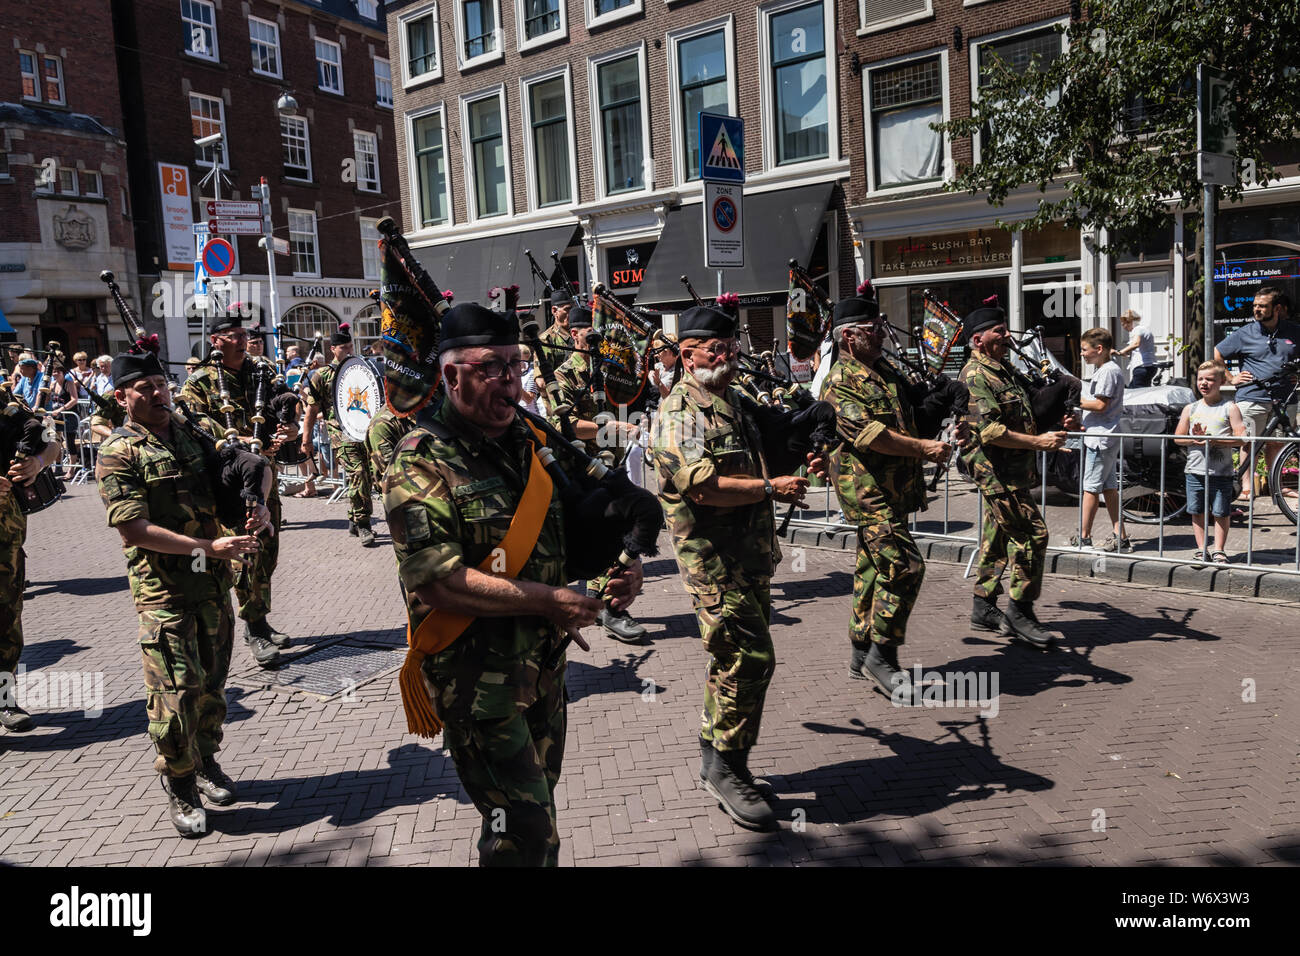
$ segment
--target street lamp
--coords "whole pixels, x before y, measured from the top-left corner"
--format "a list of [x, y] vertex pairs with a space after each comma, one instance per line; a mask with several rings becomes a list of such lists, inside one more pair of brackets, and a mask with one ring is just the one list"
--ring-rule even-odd
[[298, 104], [296, 100], [290, 92], [286, 91], [281, 93], [276, 102], [275, 107], [278, 113], [283, 116], [289, 116], [296, 115], [298, 108]]

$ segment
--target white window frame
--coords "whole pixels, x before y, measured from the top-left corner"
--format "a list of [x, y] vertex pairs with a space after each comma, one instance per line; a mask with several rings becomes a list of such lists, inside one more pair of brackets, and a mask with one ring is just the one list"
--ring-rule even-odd
[[281, 151], [282, 165], [285, 169], [285, 178], [293, 181], [312, 182], [313, 173], [310, 137], [310, 124], [306, 116], [282, 116], [281, 122], [297, 123], [301, 123], [303, 146], [306, 157], [306, 178], [304, 179], [288, 172], [288, 165], [285, 161], [285, 148], [283, 126], [281, 128]]
[[96, 170], [82, 170], [86, 177], [90, 178], [94, 184], [93, 188], [88, 188], [83, 191], [83, 195], [89, 197], [100, 198], [104, 198], [102, 176], [100, 172]]
[[[1020, 35], [1043, 31], [1051, 28], [1060, 23], [1068, 23], [1068, 16], [1061, 16], [973, 38], [968, 43], [968, 57], [970, 89], [970, 101], [972, 105], [979, 101], [979, 50], [983, 45]], [[977, 130], [972, 136], [972, 153], [973, 163], [977, 165], [981, 160], [981, 134]], [[1066, 51], [1068, 44], [1068, 37], [1061, 33], [1060, 38], [1062, 54]]]
[[[509, 132], [509, 125], [504, 82], [477, 91], [471, 94], [462, 95], [460, 99], [460, 114], [462, 137], [463, 170], [465, 177], [468, 222], [472, 223], [484, 219], [507, 219], [514, 216], [512, 154]], [[501, 114], [502, 135], [506, 177], [506, 208], [503, 212], [481, 217], [477, 213], [476, 178], [474, 174], [474, 161], [469, 122], [469, 105], [492, 97], [497, 97]]]
[[614, 199], [642, 195], [655, 191], [654, 176], [655, 166], [650, 135], [649, 85], [647, 66], [646, 44], [644, 40], [634, 45], [624, 47], [588, 58], [588, 100], [592, 116], [591, 126], [593, 146], [592, 152], [597, 196], [602, 199], [610, 196], [606, 179], [599, 91], [598, 70], [601, 65], [634, 55], [638, 58], [643, 146], [645, 153], [642, 159], [643, 175], [643, 189], [614, 193]]
[[951, 137], [945, 134], [943, 138], [943, 154], [941, 175], [939, 179], [915, 184], [881, 185], [876, 181], [874, 129], [872, 114], [870, 76], [873, 71], [897, 67], [913, 61], [931, 59], [937, 55], [940, 60], [942, 95], [941, 105], [943, 121], [947, 121], [951, 116], [948, 50], [945, 45], [927, 50], [911, 53], [868, 64], [863, 69], [861, 74], [866, 174], [868, 193], [895, 194], [931, 190], [952, 179], [953, 164], [951, 149]]
[[[417, 228], [423, 230], [441, 230], [455, 225], [451, 169], [448, 141], [447, 123], [448, 117], [444, 102], [440, 101], [434, 105], [404, 114], [406, 129], [407, 167], [411, 172], [408, 181], [411, 192], [411, 206]], [[440, 113], [445, 177], [444, 199], [447, 216], [445, 222], [424, 226], [425, 213], [421, 205], [419, 171], [414, 129], [415, 121]]]
[[[314, 49], [317, 77], [317, 84], [316, 88], [322, 91], [334, 93], [341, 96], [345, 93], [343, 70], [342, 48], [340, 43], [316, 36]], [[338, 72], [338, 89], [321, 85], [321, 64], [330, 62], [321, 59], [319, 46], [323, 44], [327, 47], [333, 47], [337, 54], [338, 58], [335, 64]]]
[[733, 16], [728, 14], [723, 17], [671, 31], [666, 34], [666, 43], [668, 55], [671, 137], [674, 182], [680, 185], [686, 185], [688, 172], [684, 155], [685, 139], [685, 119], [682, 115], [680, 75], [678, 49], [680, 42], [723, 29], [727, 75], [728, 111], [731, 116], [739, 116], [737, 85], [737, 66]]
[[[213, 62], [219, 62], [219, 46], [217, 22], [217, 12], [215, 3], [210, 0], [178, 0], [178, 7], [185, 32], [184, 37], [183, 50], [185, 54], [195, 58]], [[211, 32], [212, 42], [212, 48], [209, 54], [195, 52], [189, 49], [195, 26]], [[192, 6], [206, 7], [210, 11], [212, 19], [210, 24], [188, 18], [182, 6], [182, 2], [187, 2]]]
[[[438, 16], [438, 3], [431, 3], [399, 16], [398, 20], [401, 57], [401, 72], [403, 89], [408, 89], [414, 86], [443, 78], [443, 58], [440, 37], [440, 22]], [[410, 55], [408, 40], [408, 24], [426, 17], [431, 17], [433, 28], [435, 67], [430, 71], [413, 77], [409, 74]]]
[[[298, 277], [320, 278], [321, 274], [321, 258], [316, 215], [314, 210], [289, 208], [288, 213], [290, 229], [290, 240], [291, 246], [290, 253], [293, 276]], [[312, 247], [315, 266], [315, 272], [303, 272], [297, 271], [297, 258], [292, 249], [294, 231], [302, 235], [304, 230], [293, 230], [293, 220], [295, 215], [304, 215], [309, 217], [311, 222]]]
[[569, 207], [578, 202], [578, 187], [576, 134], [571, 72], [569, 65], [566, 61], [560, 66], [520, 79], [520, 93], [523, 119], [522, 126], [525, 150], [525, 163], [528, 209], [533, 210], [566, 208], [565, 204], [555, 203], [543, 207], [540, 203], [532, 122], [530, 86], [559, 77], [563, 78], [565, 94], [567, 133], [566, 141], [569, 151], [570, 193]]
[[378, 21], [378, 0], [357, 0], [356, 4], [358, 13], [362, 17], [369, 20]]
[[586, 23], [588, 29], [602, 27], [641, 13], [643, 9], [643, 0], [636, 0], [628, 6], [602, 14], [596, 14], [596, 0], [584, 0]]
[[488, 0], [492, 6], [494, 21], [492, 32], [494, 43], [494, 50], [467, 59], [465, 55], [466, 29], [464, 15], [465, 0], [453, 0], [455, 15], [456, 55], [459, 71], [464, 71], [504, 59], [504, 33], [502, 29], [501, 8], [502, 0]]
[[[377, 56], [371, 58], [375, 77], [375, 86], [376, 104], [382, 108], [390, 109], [394, 108], [391, 60]], [[386, 103], [380, 96], [380, 86], [381, 78], [379, 74], [379, 66], [382, 62], [388, 69], [388, 99]]]
[[[377, 133], [354, 128], [353, 132], [354, 148], [353, 157], [356, 164], [356, 171], [357, 177], [356, 186], [359, 191], [376, 193], [381, 192], [380, 164]], [[363, 179], [364, 160], [366, 157], [363, 143], [368, 143], [373, 156], [374, 172], [373, 185], [367, 184]]]
[[[279, 78], [283, 78], [283, 57], [278, 24], [274, 21], [270, 21], [250, 15], [248, 19], [249, 27], [250, 57], [252, 57], [251, 46], [255, 44], [262, 46], [273, 46], [276, 68], [276, 72], [269, 72], [259, 69], [256, 58], [252, 59], [252, 72], [257, 75]], [[268, 44], [266, 40], [253, 36], [254, 24], [272, 29], [274, 37], [274, 44]]]
[[762, 111], [760, 124], [762, 139], [764, 172], [793, 169], [812, 164], [836, 163], [840, 160], [839, 143], [839, 129], [838, 60], [833, 55], [838, 48], [835, 39], [835, 10], [830, 0], [815, 0], [822, 6], [824, 56], [826, 60], [828, 132], [828, 156], [777, 165], [776, 158], [775, 90], [772, 80], [773, 60], [770, 39], [770, 21], [772, 17], [809, 4], [807, 0], [779, 0], [757, 9], [758, 33], [760, 102]]
[[[364, 279], [375, 281], [380, 280], [380, 258], [379, 251], [375, 243], [380, 237], [377, 228], [378, 218], [359, 217], [359, 225], [362, 250], [361, 259]], [[366, 234], [368, 228], [373, 235]], [[373, 258], [373, 270], [371, 268]]]
[[867, 25], [866, 5], [870, 0], [857, 0], [859, 16], [859, 27], [855, 34], [860, 37], [892, 29], [898, 26], [927, 19], [934, 18], [934, 0], [926, 0], [926, 10], [900, 15], [887, 20]]
[[[63, 66], [63, 57], [52, 54], [40, 53], [37, 56], [38, 81], [39, 80], [38, 90], [43, 101], [50, 105], [65, 106], [67, 102]], [[58, 100], [45, 97], [45, 84], [47, 79], [44, 70], [46, 60], [53, 61], [57, 69], [57, 83], [59, 94]]]
[[568, 35], [567, 10], [567, 0], [556, 0], [559, 17], [559, 28], [531, 39], [526, 39], [525, 28], [525, 5], [524, 0], [514, 0], [516, 14], [517, 36], [517, 50], [521, 52], [554, 42], [560, 39], [567, 39]]
[[[41, 55], [33, 50], [19, 49], [20, 87], [23, 79], [30, 77], [34, 92], [34, 96], [21, 95], [22, 100], [30, 102], [41, 102], [43, 97], [43, 87]], [[22, 56], [30, 56], [32, 63], [32, 72], [28, 73], [22, 69]]]
[[[59, 195], [76, 196], [80, 195], [80, 190], [78, 170], [74, 168], [64, 167], [59, 167], [57, 176], [58, 190]], [[71, 182], [71, 189], [65, 187], [65, 177], [69, 178]]]
[[[223, 137], [221, 142], [211, 147], [204, 147], [213, 151], [220, 159], [218, 165], [223, 169], [229, 169], [229, 144], [225, 122], [223, 98], [191, 91], [186, 98], [192, 124], [195, 115], [192, 98], [195, 97], [218, 104], [218, 116], [217, 121]], [[215, 164], [213, 162], [196, 158], [195, 165], [210, 168]]]

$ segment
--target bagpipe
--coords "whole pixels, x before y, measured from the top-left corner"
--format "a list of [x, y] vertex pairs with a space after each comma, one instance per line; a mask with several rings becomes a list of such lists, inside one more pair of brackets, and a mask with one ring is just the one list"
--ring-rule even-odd
[[[646, 315], [615, 298], [603, 283], [596, 283], [592, 289], [593, 326], [600, 330], [600, 340], [595, 344], [598, 369], [604, 394], [611, 404], [631, 408], [642, 397], [653, 358], [651, 352], [657, 328]], [[665, 344], [676, 353], [677, 346], [665, 339]]]
[[789, 353], [801, 361], [807, 361], [818, 352], [830, 329], [834, 308], [829, 295], [816, 285], [816, 279], [800, 266], [795, 258], [789, 262], [789, 279], [786, 316]]
[[1040, 433], [1061, 428], [1062, 419], [1079, 405], [1083, 383], [1057, 362], [1043, 343], [1043, 326], [1036, 326], [1027, 336], [1028, 348], [1011, 336], [1009, 342], [1012, 351], [1020, 361], [1013, 360], [1007, 364], [1019, 378], [1029, 397], [1036, 427]]
[[[39, 415], [27, 407], [20, 398], [11, 394], [11, 400], [0, 412], [0, 474], [7, 474], [9, 469], [15, 462], [36, 457], [58, 438], [52, 426], [47, 426]], [[40, 511], [57, 501], [65, 489], [62, 482], [55, 476], [52, 466], [47, 466], [29, 483], [12, 482], [10, 492], [14, 497], [21, 513], [27, 515]]]
[[[173, 423], [185, 429], [202, 448], [205, 465], [211, 483], [219, 523], [230, 529], [242, 529], [254, 508], [265, 504], [262, 488], [269, 462], [262, 455], [254, 453], [239, 438], [232, 418], [234, 409], [222, 374], [220, 350], [212, 350], [206, 361], [215, 365], [220, 383], [221, 410], [226, 418], [226, 428], [220, 440], [214, 439], [184, 402], [178, 399], [174, 402]], [[156, 351], [156, 340], [151, 342], [134, 311], [122, 295], [111, 271], [105, 270], [99, 275], [109, 290], [132, 345], [130, 350], [141, 355], [145, 350]]]
[[[269, 359], [249, 356], [254, 365], [253, 375], [255, 381], [254, 407], [249, 419], [254, 426], [249, 450], [261, 454], [267, 454], [265, 448], [269, 445], [273, 447], [269, 453], [276, 463], [284, 465], [301, 464], [308, 456], [301, 454], [299, 441], [278, 441], [273, 432], [279, 426], [297, 425], [300, 413], [301, 396], [287, 385], [284, 374]], [[269, 440], [267, 429], [268, 423], [271, 428]]]

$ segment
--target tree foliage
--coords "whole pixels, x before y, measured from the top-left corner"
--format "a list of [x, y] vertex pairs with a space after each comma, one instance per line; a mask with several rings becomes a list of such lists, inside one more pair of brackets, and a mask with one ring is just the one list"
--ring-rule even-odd
[[[1296, 141], [1300, 125], [1300, 0], [1094, 0], [1084, 5], [1081, 18], [1057, 27], [1067, 35], [1067, 49], [1054, 61], [1018, 71], [995, 57], [986, 65], [984, 83], [970, 115], [935, 126], [953, 138], [993, 129], [993, 137], [981, 136], [978, 164], [961, 166], [949, 189], [986, 194], [992, 204], [1001, 205], [1013, 190], [1030, 185], [1042, 192], [1036, 215], [1017, 225], [1032, 229], [1056, 220], [1075, 227], [1091, 224], [1109, 227], [1111, 247], [1130, 247], [1168, 221], [1175, 206], [1199, 210], [1202, 190], [1197, 177], [1196, 134], [1196, 67], [1203, 62], [1225, 71], [1236, 83], [1233, 109], [1238, 161], [1253, 160], [1257, 183], [1276, 177], [1268, 156]], [[1237, 184], [1222, 187], [1221, 197], [1229, 202], [1239, 197], [1244, 186], [1239, 172]]]

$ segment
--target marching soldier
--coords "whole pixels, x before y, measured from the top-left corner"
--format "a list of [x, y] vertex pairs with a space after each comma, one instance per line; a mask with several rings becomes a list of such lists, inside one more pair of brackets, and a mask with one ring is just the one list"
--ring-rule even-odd
[[[1005, 312], [991, 299], [964, 320], [972, 354], [960, 374], [960, 381], [968, 387], [971, 401], [968, 418], [972, 437], [961, 456], [983, 496], [984, 509], [971, 620], [972, 627], [1018, 636], [1037, 647], [1048, 648], [1055, 636], [1038, 622], [1033, 606], [1040, 593], [1049, 531], [1031, 493], [1035, 478], [1037, 452], [1063, 448], [1067, 437], [1065, 430], [1037, 434], [1030, 397], [1012, 367], [1005, 362], [1010, 341]], [[997, 608], [996, 599], [1002, 590], [1001, 575], [1010, 566], [1010, 601], [1005, 615]]]
[[[13, 484], [30, 484], [42, 470], [58, 461], [62, 452], [57, 441], [45, 441], [51, 433], [43, 432], [40, 436], [41, 449], [38, 453], [0, 462], [4, 470], [0, 475], [0, 673], [9, 675], [11, 680], [16, 671], [24, 644], [21, 618], [25, 580], [25, 541], [27, 521], [13, 492]], [[5, 416], [1, 425], [16, 447], [20, 435], [42, 432], [40, 418], [16, 398], [8, 383], [0, 380], [0, 415]], [[24, 732], [33, 726], [31, 717], [17, 702], [0, 692], [0, 725], [11, 731]]]
[[398, 444], [415, 426], [414, 416], [398, 417], [385, 405], [374, 418], [367, 430], [366, 444], [374, 487], [381, 487], [385, 471], [392, 460]]
[[[572, 407], [570, 415], [577, 436], [585, 441], [588, 454], [596, 456], [604, 450], [597, 440], [601, 427], [595, 420], [598, 414], [596, 400], [593, 393], [592, 358], [586, 336], [592, 331], [592, 313], [585, 305], [575, 305], [568, 311], [567, 320], [572, 346], [584, 351], [572, 352], [568, 360], [554, 372], [562, 402]], [[625, 611], [614, 612], [604, 608], [596, 619], [612, 638], [624, 643], [639, 644], [644, 642], [648, 630]], [[630, 421], [613, 421], [608, 426], [611, 431], [621, 433], [622, 448], [613, 449], [616, 463], [637, 429]], [[594, 597], [603, 592], [606, 580], [599, 578], [588, 582], [588, 595]]]
[[[558, 369], [569, 356], [566, 347], [571, 344], [569, 316], [574, 304], [571, 294], [565, 287], [553, 290], [550, 300], [552, 323], [538, 338], [543, 346], [557, 346], [561, 348], [545, 348], [546, 355], [552, 368]], [[538, 376], [539, 393], [545, 388]]]
[[[802, 503], [809, 482], [805, 477], [768, 475], [756, 426], [742, 411], [733, 383], [739, 367], [736, 317], [711, 307], [695, 307], [682, 314], [679, 331], [683, 376], [662, 403], [654, 437], [654, 459], [660, 475], [660, 493], [686, 589], [691, 596], [709, 662], [701, 729], [701, 784], [741, 826], [770, 830], [776, 819], [771, 805], [757, 789], [748, 767], [750, 753], [757, 740], [765, 696], [776, 664], [770, 632], [770, 580], [779, 557], [772, 502]], [[819, 461], [810, 461], [810, 467], [824, 473]]]
[[919, 438], [905, 379], [882, 358], [884, 327], [876, 300], [860, 295], [841, 301], [834, 309], [833, 329], [839, 354], [823, 384], [822, 398], [835, 408], [840, 442], [830, 456], [830, 470], [843, 514], [858, 527], [858, 546], [849, 637], [852, 647], [849, 675], [857, 679], [873, 679], [890, 695], [910, 681], [898, 664], [898, 650], [905, 640], [907, 622], [919, 594], [926, 565], [907, 527], [908, 516], [925, 503], [922, 461], [945, 462], [951, 450], [947, 443]]
[[[233, 582], [230, 560], [258, 552], [257, 531], [272, 527], [271, 513], [262, 505], [240, 535], [227, 535], [217, 522], [213, 483], [199, 439], [173, 414], [164, 369], [152, 353], [118, 355], [112, 364], [116, 400], [123, 405], [130, 420], [102, 443], [96, 474], [109, 525], [117, 529], [122, 539], [132, 593], [140, 619], [139, 641], [143, 660], [149, 733], [157, 752], [153, 768], [161, 775], [172, 823], [183, 836], [199, 836], [207, 829], [202, 797], [223, 807], [235, 801], [235, 784], [216, 763], [227, 708], [225, 688], [234, 637], [229, 592]], [[270, 493], [272, 472], [268, 466], [262, 494]]]
[[[451, 307], [443, 316], [440, 360], [446, 397], [401, 443], [384, 479], [384, 501], [407, 601], [412, 651], [406, 664], [421, 669], [410, 684], [404, 669], [402, 688], [409, 715], [431, 701], [433, 713], [417, 721], [416, 731], [431, 736], [443, 725], [444, 740], [463, 784], [483, 818], [479, 848], [480, 865], [557, 865], [559, 848], [554, 799], [565, 747], [565, 657], [548, 661], [564, 635], [593, 622], [602, 603], [565, 587], [563, 510], [558, 492], [532, 452], [538, 440], [517, 411], [522, 370], [517, 319], [471, 303]], [[640, 589], [640, 562], [608, 585], [615, 606], [626, 606]], [[569, 455], [556, 456], [567, 469]]]
[[[209, 364], [200, 367], [182, 386], [180, 397], [193, 412], [217, 424], [217, 437], [226, 420], [221, 395], [223, 383], [233, 407], [232, 420], [240, 438], [246, 442], [252, 438], [254, 427], [250, 420], [255, 404], [257, 360], [248, 356], [249, 330], [243, 327], [240, 309], [236, 306], [217, 319], [210, 335], [211, 346], [222, 351], [221, 366]], [[271, 579], [278, 563], [279, 537], [282, 526], [282, 508], [278, 492], [278, 483], [273, 479], [267, 502], [276, 534], [264, 542], [252, 561], [243, 565], [235, 580], [238, 614], [245, 623], [245, 639], [259, 667], [271, 668], [279, 664], [279, 649], [291, 646], [291, 638], [270, 624], [268, 617], [271, 607]], [[297, 425], [283, 425], [276, 428], [275, 439], [263, 448], [274, 469], [273, 452], [281, 442], [297, 440]]]
[[366, 443], [350, 441], [339, 426], [334, 401], [334, 384], [340, 365], [353, 354], [352, 337], [347, 323], [342, 323], [332, 335], [330, 342], [333, 362], [312, 374], [306, 394], [307, 409], [303, 430], [303, 453], [311, 454], [310, 437], [317, 416], [324, 419], [334, 458], [343, 470], [349, 505], [349, 535], [359, 536], [362, 547], [373, 547], [376, 537], [371, 529], [372, 503], [372, 483]]

